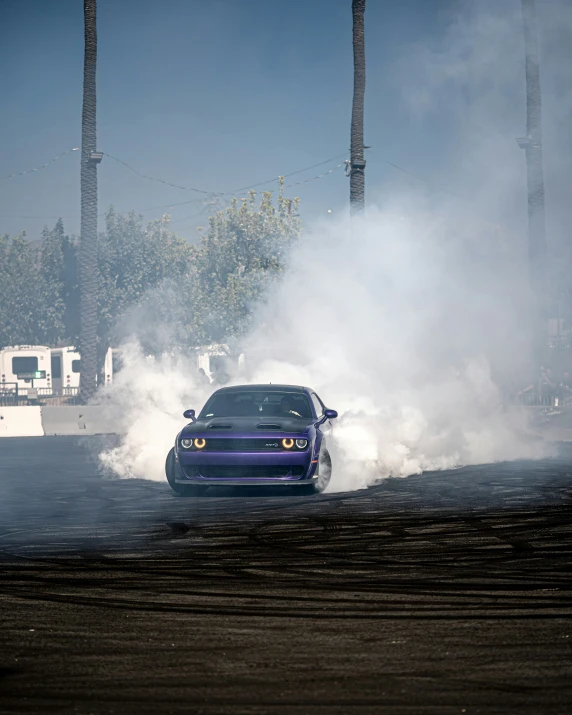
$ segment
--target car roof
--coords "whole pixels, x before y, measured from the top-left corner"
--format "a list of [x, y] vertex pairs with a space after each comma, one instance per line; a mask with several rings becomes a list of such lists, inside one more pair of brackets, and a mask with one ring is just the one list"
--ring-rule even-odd
[[288, 385], [278, 384], [258, 384], [254, 385], [238, 385], [220, 388], [216, 391], [217, 393], [226, 392], [245, 391], [243, 390], [255, 391], [278, 392], [284, 392], [299, 393], [312, 391], [308, 387]]

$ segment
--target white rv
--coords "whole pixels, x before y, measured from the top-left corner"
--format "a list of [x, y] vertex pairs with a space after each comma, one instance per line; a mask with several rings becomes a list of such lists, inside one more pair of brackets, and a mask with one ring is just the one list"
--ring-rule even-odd
[[[53, 348], [51, 351], [51, 368], [52, 382], [54, 393], [59, 394], [63, 394], [66, 389], [73, 388], [78, 389], [80, 385], [81, 358], [80, 353], [73, 347], [69, 346], [67, 347]], [[111, 383], [113, 375], [112, 352], [111, 347], [107, 352], [104, 364], [104, 378], [105, 384]]]
[[0, 350], [0, 384], [7, 386], [17, 386], [18, 391], [25, 393], [29, 389], [51, 390], [51, 379], [50, 348], [46, 346], [32, 346], [23, 345], [7, 347]]

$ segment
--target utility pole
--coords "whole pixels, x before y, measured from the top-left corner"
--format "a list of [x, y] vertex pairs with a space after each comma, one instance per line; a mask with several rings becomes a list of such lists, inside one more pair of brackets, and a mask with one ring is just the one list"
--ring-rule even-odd
[[363, 212], [365, 207], [365, 169], [366, 163], [364, 157], [364, 106], [366, 75], [365, 44], [364, 29], [364, 17], [366, 0], [352, 0], [353, 32], [353, 51], [354, 81], [351, 126], [351, 144], [349, 169], [350, 183], [350, 211], [352, 215]]
[[527, 116], [527, 136], [517, 140], [521, 148], [525, 150], [526, 154], [528, 197], [528, 245], [530, 280], [535, 303], [534, 310], [534, 335], [536, 357], [539, 359], [546, 342], [548, 296], [547, 295], [547, 252], [545, 226], [545, 201], [542, 144], [542, 115], [540, 74], [535, 5], [534, 0], [522, 0], [522, 10], [524, 31]]
[[96, 0], [84, 0], [84, 30], [85, 36], [82, 123], [81, 171], [80, 185], [81, 195], [80, 246], [80, 339], [81, 363], [80, 396], [84, 404], [93, 396], [96, 389], [97, 359], [97, 213], [98, 209], [97, 192], [97, 165], [101, 160], [102, 154], [96, 151], [96, 75], [97, 51]]

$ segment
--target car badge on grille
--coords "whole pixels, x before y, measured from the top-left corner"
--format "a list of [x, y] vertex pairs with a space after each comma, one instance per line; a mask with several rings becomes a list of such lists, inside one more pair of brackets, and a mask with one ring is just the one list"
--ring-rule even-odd
[[278, 443], [266, 443], [265, 446], [268, 447], [275, 447], [277, 448], [279, 446]]

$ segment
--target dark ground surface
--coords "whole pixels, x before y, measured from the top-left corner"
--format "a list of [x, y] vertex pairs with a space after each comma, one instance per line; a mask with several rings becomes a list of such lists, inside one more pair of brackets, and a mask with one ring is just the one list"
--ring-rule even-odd
[[104, 480], [77, 438], [0, 439], [0, 713], [158, 714], [163, 713], [310, 713], [334, 715], [345, 713], [572, 713], [572, 450], [555, 460], [476, 467], [387, 481], [375, 488], [350, 494], [301, 497], [295, 495], [217, 492], [198, 500], [174, 498], [165, 483]]

